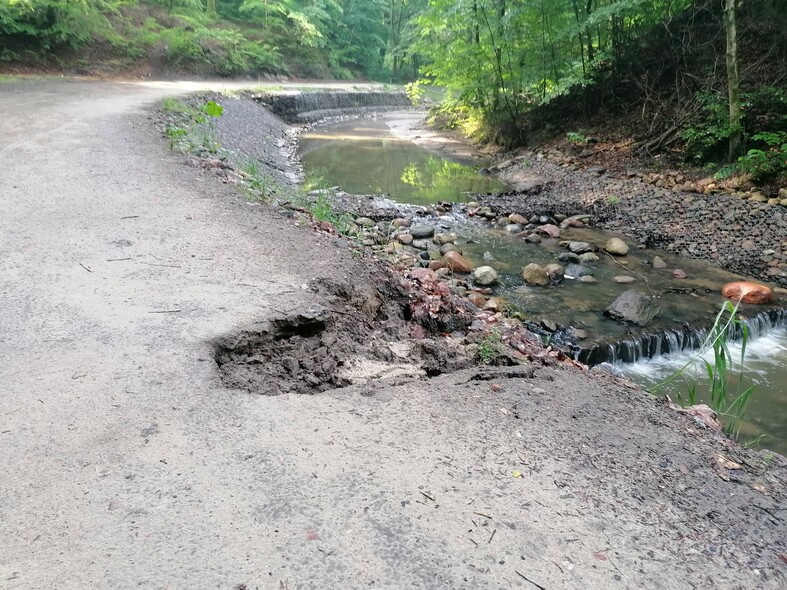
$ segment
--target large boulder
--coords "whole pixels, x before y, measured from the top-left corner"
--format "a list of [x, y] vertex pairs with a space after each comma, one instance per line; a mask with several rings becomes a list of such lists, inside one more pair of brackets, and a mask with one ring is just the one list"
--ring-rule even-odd
[[476, 284], [484, 286], [494, 284], [498, 279], [497, 271], [490, 266], [480, 266], [473, 271], [473, 279]]
[[461, 273], [469, 273], [472, 271], [472, 267], [471, 263], [456, 251], [449, 251], [444, 256], [442, 260], [445, 264], [445, 266], [454, 272]]
[[624, 256], [628, 254], [629, 250], [629, 246], [622, 240], [618, 238], [611, 238], [605, 243], [604, 250], [610, 254], [617, 256]]
[[771, 303], [774, 298], [773, 292], [769, 287], [751, 282], [733, 282], [724, 285], [721, 292], [723, 296], [730, 299], [748, 304], [764, 304]]
[[619, 296], [604, 312], [604, 314], [618, 321], [645, 327], [662, 314], [661, 308], [656, 304], [652, 298], [639, 292], [632, 290], [628, 290]]
[[548, 273], [541, 265], [532, 262], [522, 269], [522, 276], [526, 284], [537, 286], [548, 286], [551, 282]]

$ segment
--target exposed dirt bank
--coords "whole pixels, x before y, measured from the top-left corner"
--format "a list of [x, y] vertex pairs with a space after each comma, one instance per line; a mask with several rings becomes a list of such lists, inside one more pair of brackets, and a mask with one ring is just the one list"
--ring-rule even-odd
[[[254, 333], [271, 359], [270, 334], [283, 334], [298, 317], [340, 325], [342, 316], [370, 322], [381, 344], [407, 341], [394, 307], [386, 320], [380, 313], [394, 300], [390, 278], [334, 236], [308, 228], [292, 214], [242, 199], [230, 184], [238, 181], [226, 168], [220, 175], [194, 170], [188, 157], [169, 152], [147, 116], [162, 90], [109, 83], [35, 82], [0, 86], [0, 125], [6, 169], [0, 180], [3, 313], [0, 317], [0, 438], [2, 442], [0, 492], [0, 579], [6, 588], [206, 588], [643, 588], [780, 588], [785, 586], [785, 463], [777, 456], [746, 451], [613, 378], [535, 362], [521, 367], [465, 368], [428, 378], [419, 375], [347, 376], [350, 385], [316, 394], [251, 395], [241, 389], [227, 389], [213, 357]], [[268, 114], [246, 119], [248, 135], [266, 142]]]

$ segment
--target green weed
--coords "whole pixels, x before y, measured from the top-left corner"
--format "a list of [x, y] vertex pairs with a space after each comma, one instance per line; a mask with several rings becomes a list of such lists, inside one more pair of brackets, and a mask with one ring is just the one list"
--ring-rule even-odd
[[[753, 385], [740, 392], [730, 390], [730, 378], [733, 360], [728, 347], [729, 339], [733, 336], [741, 336], [740, 376], [742, 382], [744, 360], [749, 334], [748, 326], [737, 315], [739, 306], [727, 301], [721, 308], [707, 337], [698, 351], [685, 365], [666, 379], [651, 389], [654, 393], [664, 386], [684, 375], [688, 369], [698, 365], [704, 369], [709, 390], [708, 405], [723, 419], [725, 432], [736, 438], [739, 436], [741, 425], [747, 406], [754, 391]], [[689, 386], [686, 396], [678, 394], [678, 402], [685, 407], [698, 403], [697, 382]], [[708, 350], [713, 350], [713, 362], [707, 361], [703, 357]]]
[[477, 344], [476, 356], [477, 360], [483, 364], [492, 364], [502, 355], [503, 351], [502, 333], [497, 326], [491, 328], [489, 332], [480, 339]]

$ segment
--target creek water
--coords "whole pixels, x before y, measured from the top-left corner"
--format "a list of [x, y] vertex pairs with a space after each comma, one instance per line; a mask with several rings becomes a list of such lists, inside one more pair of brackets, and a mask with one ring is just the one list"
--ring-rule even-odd
[[[595, 284], [565, 279], [559, 287], [530, 287], [523, 284], [520, 271], [528, 263], [549, 264], [564, 250], [557, 240], [546, 239], [533, 245], [490, 222], [455, 214], [434, 221], [459, 235], [456, 244], [474, 265], [491, 265], [500, 274], [500, 284], [495, 287], [496, 294], [504, 297], [508, 305], [533, 322], [553, 322], [562, 327], [580, 329], [588, 335], [573, 350], [578, 359], [593, 364], [609, 361], [624, 376], [648, 388], [662, 382], [697, 355], [696, 351], [724, 301], [719, 292], [721, 284], [743, 278], [706, 263], [655, 250], [638, 250], [632, 243], [628, 256], [614, 258], [598, 251], [599, 260], [584, 264], [594, 273]], [[316, 179], [355, 194], [385, 194], [395, 202], [411, 205], [428, 205], [440, 201], [467, 202], [474, 194], [499, 192], [506, 187], [494, 178], [479, 175], [479, 160], [447, 159], [391, 133], [389, 124], [394, 125], [390, 115], [320, 127], [303, 136], [299, 149], [307, 179]], [[741, 429], [742, 440], [761, 438], [761, 445], [787, 455], [787, 311], [743, 305], [739, 315], [748, 321], [752, 335], [746, 350], [741, 382], [737, 365], [731, 377], [731, 391], [755, 386]], [[631, 288], [655, 296], [664, 314], [644, 330], [613, 321], [602, 313], [619, 294]], [[707, 396], [703, 365], [695, 362], [695, 367], [659, 390], [674, 398], [685, 394], [695, 382], [700, 401]], [[584, 241], [601, 248], [612, 235], [598, 230], [572, 228], [562, 231], [560, 240]], [[666, 269], [655, 269], [651, 263], [658, 254], [666, 264]], [[689, 278], [676, 280], [671, 271], [679, 267]], [[731, 345], [732, 357], [740, 358], [740, 344]], [[615, 277], [630, 277], [631, 283], [617, 283]]]

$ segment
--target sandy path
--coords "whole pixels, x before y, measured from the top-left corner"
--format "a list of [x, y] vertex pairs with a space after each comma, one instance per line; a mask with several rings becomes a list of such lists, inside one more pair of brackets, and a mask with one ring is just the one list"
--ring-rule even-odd
[[[207, 340], [235, 327], [313, 302], [301, 284], [319, 275], [350, 275], [353, 263], [323, 239], [243, 202], [213, 178], [183, 165], [183, 158], [169, 153], [147, 123], [141, 108], [177, 88], [118, 83], [33, 81], [0, 85], [0, 297], [0, 588], [537, 588], [581, 588], [784, 587], [783, 469], [740, 473], [737, 483], [718, 480], [711, 464], [723, 447], [643, 396], [583, 376], [542, 368], [534, 378], [501, 377], [502, 391], [491, 395], [488, 381], [472, 381], [474, 371], [397, 386], [378, 385], [313, 396], [258, 397], [220, 389]], [[751, 489], [757, 481], [769, 489], [770, 497]]]

